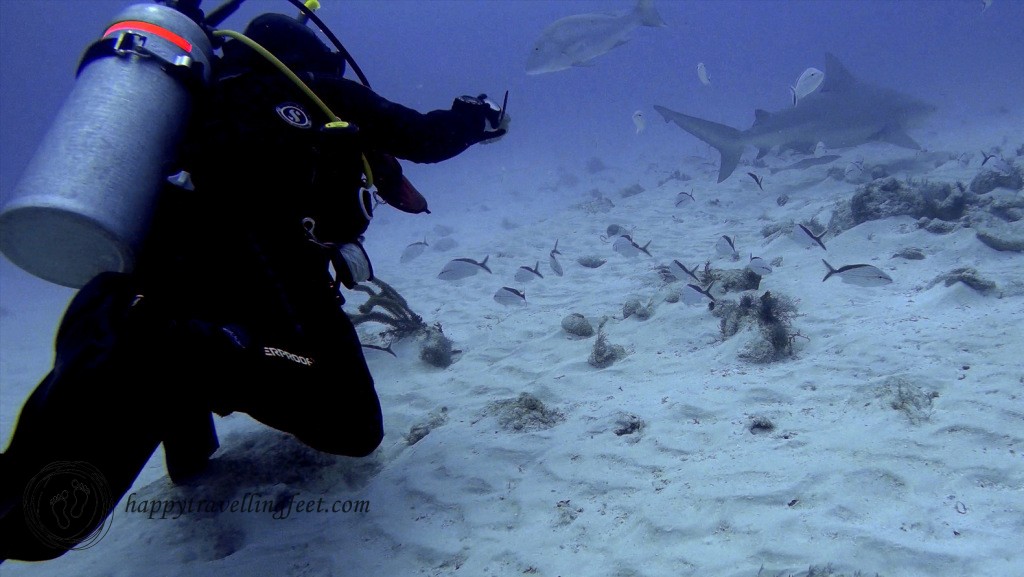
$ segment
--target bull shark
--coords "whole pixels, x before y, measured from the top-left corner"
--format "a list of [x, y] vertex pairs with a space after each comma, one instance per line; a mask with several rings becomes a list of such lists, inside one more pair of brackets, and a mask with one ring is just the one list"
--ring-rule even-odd
[[829, 148], [851, 147], [873, 141], [882, 141], [906, 148], [921, 150], [921, 146], [906, 133], [906, 129], [933, 112], [935, 107], [893, 90], [868, 84], [857, 79], [830, 53], [826, 53], [825, 78], [820, 90], [801, 99], [799, 106], [772, 113], [755, 109], [755, 120], [751, 128], [741, 131], [728, 126], [686, 115], [658, 105], [653, 106], [667, 122], [672, 122], [717, 149], [722, 154], [718, 182], [722, 182], [733, 173], [746, 146], [758, 147], [758, 158], [763, 157], [774, 146], [807, 150], [822, 142]]

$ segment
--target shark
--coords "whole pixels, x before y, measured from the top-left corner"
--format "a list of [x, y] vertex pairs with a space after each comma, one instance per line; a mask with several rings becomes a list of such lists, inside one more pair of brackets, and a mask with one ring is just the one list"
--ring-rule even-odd
[[880, 141], [919, 151], [922, 147], [905, 131], [936, 110], [934, 106], [891, 89], [870, 84], [855, 78], [833, 54], [826, 52], [824, 80], [820, 89], [800, 100], [799, 106], [775, 112], [755, 110], [755, 121], [749, 129], [742, 131], [725, 125], [683, 114], [658, 105], [653, 106], [667, 122], [671, 122], [717, 149], [721, 155], [718, 183], [724, 181], [733, 173], [745, 148], [750, 145], [758, 149], [758, 158], [764, 157], [773, 147], [810, 150], [820, 141], [830, 149], [856, 146], [867, 142]]

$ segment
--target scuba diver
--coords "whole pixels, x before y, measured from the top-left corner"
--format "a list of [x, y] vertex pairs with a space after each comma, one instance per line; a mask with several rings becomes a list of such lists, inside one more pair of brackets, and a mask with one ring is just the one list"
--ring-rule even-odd
[[[204, 16], [197, 0], [164, 0], [130, 7], [84, 57], [75, 86], [99, 82], [96, 99], [109, 92], [111, 82], [95, 80], [107, 62], [148, 82], [169, 82], [168, 88], [145, 87], [117, 103], [122, 114], [95, 122], [134, 122], [137, 130], [153, 130], [166, 116], [181, 124], [181, 137], [167, 137], [156, 155], [131, 134], [108, 140], [140, 159], [108, 165], [136, 177], [149, 165], [161, 177], [150, 205], [123, 219], [125, 227], [146, 224], [140, 241], [116, 255], [132, 266], [109, 266], [110, 248], [94, 272], [77, 253], [62, 259], [46, 254], [35, 259], [19, 245], [17, 200], [5, 210], [3, 250], [15, 263], [46, 279], [81, 288], [68, 306], [56, 335], [54, 367], [25, 402], [9, 445], [0, 457], [0, 559], [46, 560], [101, 537], [112, 510], [162, 442], [169, 477], [180, 484], [200, 474], [219, 445], [212, 417], [239, 411], [327, 453], [361, 458], [376, 450], [384, 435], [379, 400], [354, 327], [342, 309], [341, 290], [373, 278], [372, 266], [361, 241], [379, 202], [411, 213], [428, 212], [425, 200], [403, 175], [397, 159], [430, 164], [454, 157], [475, 144], [502, 137], [510, 124], [504, 108], [483, 95], [457, 97], [450, 108], [421, 113], [384, 99], [362, 83], [344, 77], [347, 66], [363, 77], [340, 43], [321, 25], [338, 49], [333, 51], [306, 23], [319, 20], [303, 5], [301, 19], [271, 12], [254, 18], [241, 35], [214, 30], [242, 0]], [[187, 107], [140, 119], [123, 108], [176, 91], [188, 92]], [[103, 182], [100, 199], [120, 209], [153, 179], [137, 177], [127, 194], [109, 196], [119, 181]], [[61, 226], [32, 226], [65, 234], [74, 224], [85, 238], [85, 224], [65, 210]], [[57, 238], [48, 250], [79, 249], [102, 241]], [[76, 150], [78, 162], [102, 166], [101, 150]], [[55, 136], [65, 144], [89, 131]], [[87, 87], [69, 96], [69, 101], [90, 93]], [[33, 218], [56, 218], [52, 209]]]

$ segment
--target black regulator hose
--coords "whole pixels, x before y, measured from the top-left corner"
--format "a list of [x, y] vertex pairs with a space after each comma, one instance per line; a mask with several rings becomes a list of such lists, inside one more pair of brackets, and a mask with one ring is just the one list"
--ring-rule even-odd
[[218, 27], [221, 23], [229, 17], [240, 7], [244, 0], [229, 0], [215, 9], [205, 17], [203, 24], [207, 27], [211, 29]]
[[[210, 32], [217, 27], [240, 7], [245, 0], [229, 0], [212, 11], [205, 18], [199, 7], [202, 0], [156, 0], [157, 3], [167, 5], [185, 14], [202, 25]], [[298, 9], [305, 19], [313, 22], [316, 26], [330, 41], [364, 86], [369, 88], [370, 84], [364, 73], [351, 55], [337, 37], [323, 21], [316, 15], [312, 9], [299, 0], [287, 0]]]
[[332, 43], [348, 64], [356, 75], [362, 84], [368, 88], [371, 87], [366, 77], [354, 59], [340, 41], [327, 26], [310, 8], [306, 6], [299, 0], [287, 0], [292, 4], [307, 18], [313, 22], [320, 30]]

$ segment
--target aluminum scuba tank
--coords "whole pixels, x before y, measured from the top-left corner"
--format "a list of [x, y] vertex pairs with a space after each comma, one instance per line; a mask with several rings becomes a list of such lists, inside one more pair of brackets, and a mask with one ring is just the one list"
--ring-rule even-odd
[[136, 253], [145, 237], [158, 196], [172, 174], [179, 171], [174, 164], [191, 111], [194, 94], [209, 83], [213, 49], [205, 31], [193, 20], [172, 8], [162, 5], [139, 4], [126, 7], [113, 21], [100, 40], [86, 50], [79, 67], [75, 84], [0, 216], [0, 249], [13, 263], [41, 279], [78, 289], [99, 272], [132, 270]]

